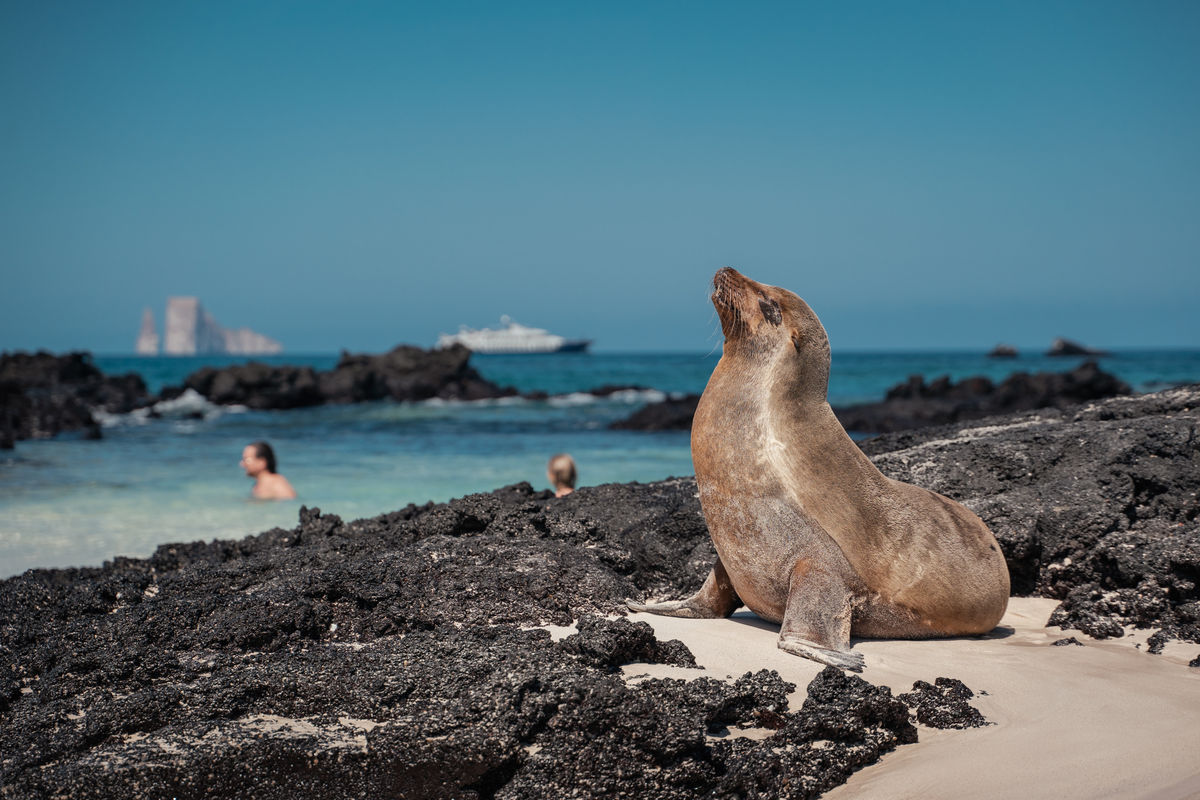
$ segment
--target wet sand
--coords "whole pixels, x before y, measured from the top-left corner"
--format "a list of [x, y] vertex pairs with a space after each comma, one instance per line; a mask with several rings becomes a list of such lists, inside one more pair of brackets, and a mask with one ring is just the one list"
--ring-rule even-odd
[[[1057, 601], [1038, 598], [1012, 598], [1000, 628], [987, 637], [931, 641], [855, 640], [853, 647], [867, 659], [862, 678], [902, 693], [916, 681], [946, 676], [960, 679], [977, 693], [972, 702], [993, 725], [980, 729], [943, 731], [920, 727], [920, 743], [902, 747], [824, 796], [830, 800], [857, 798], [981, 798], [1012, 797], [1092, 800], [1096, 798], [1150, 798], [1166, 800], [1200, 797], [1200, 669], [1186, 666], [1200, 651], [1200, 645], [1171, 641], [1160, 656], [1146, 653], [1144, 642], [1151, 631], [1132, 631], [1122, 640], [1094, 640], [1079, 632], [1043, 627]], [[749, 670], [774, 669], [798, 686], [791, 708], [799, 708], [805, 687], [822, 666], [787, 654], [776, 647], [778, 628], [743, 610], [728, 620], [686, 620], [637, 613], [630, 618], [651, 623], [659, 639], [684, 640], [708, 675], [736, 677]], [[695, 670], [632, 663], [624, 668], [629, 676], [644, 674], [695, 678]], [[1051, 646], [1054, 641], [1073, 635], [1083, 646]]]

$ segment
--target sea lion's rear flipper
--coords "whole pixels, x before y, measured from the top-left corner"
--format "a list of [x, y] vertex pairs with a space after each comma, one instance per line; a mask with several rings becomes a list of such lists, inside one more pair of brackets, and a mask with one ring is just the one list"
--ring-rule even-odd
[[859, 654], [850, 652], [850, 635], [853, 604], [852, 595], [842, 578], [823, 567], [801, 559], [793, 569], [778, 647], [790, 653], [842, 669], [862, 671], [865, 659]]
[[699, 591], [692, 596], [684, 600], [647, 604], [626, 600], [626, 605], [633, 611], [688, 618], [727, 618], [741, 605], [726, 571], [719, 558]]

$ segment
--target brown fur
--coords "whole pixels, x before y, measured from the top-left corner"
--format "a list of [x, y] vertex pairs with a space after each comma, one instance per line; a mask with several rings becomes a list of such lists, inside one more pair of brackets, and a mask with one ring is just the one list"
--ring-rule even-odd
[[692, 452], [702, 507], [719, 559], [703, 589], [688, 600], [631, 607], [637, 610], [691, 617], [729, 616], [740, 601], [761, 617], [782, 623], [780, 647], [801, 656], [852, 669], [861, 668], [862, 658], [849, 652], [849, 637], [921, 638], [984, 633], [996, 626], [1007, 606], [1009, 574], [995, 538], [975, 514], [947, 497], [884, 477], [846, 434], [826, 401], [830, 359], [828, 339], [820, 321], [803, 300], [787, 290], [760, 284], [727, 267], [715, 275], [713, 297], [726, 338], [723, 355], [702, 395], [692, 427]]

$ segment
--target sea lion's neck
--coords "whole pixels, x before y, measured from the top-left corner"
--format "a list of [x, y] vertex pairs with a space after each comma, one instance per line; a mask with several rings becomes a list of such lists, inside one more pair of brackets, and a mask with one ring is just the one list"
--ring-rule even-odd
[[796, 399], [780, 402], [776, 397], [786, 391], [778, 382], [779, 366], [764, 362], [763, 358], [738, 357], [726, 351], [713, 372], [698, 405], [693, 423], [692, 446], [693, 462], [699, 480], [705, 475], [763, 475], [762, 466], [778, 459], [781, 453], [795, 446], [794, 437], [811, 428], [821, 426], [828, 420], [820, 407], [827, 407], [823, 399], [817, 404]]
[[[784, 363], [764, 363], [760, 357], [750, 360], [724, 355], [715, 369], [698, 406], [693, 431], [693, 458], [698, 477], [707, 470], [738, 472], [743, 465], [757, 475], [762, 464], [774, 464], [773, 472], [789, 478], [786, 482], [802, 506], [812, 509], [842, 506], [835, 494], [868, 484], [882, 486], [887, 480], [848, 436], [825, 399], [824, 388], [804, 384], [793, 372], [795, 365]], [[750, 452], [724, 453], [714, 449], [732, 439], [743, 443]], [[823, 497], [808, 496], [819, 489]], [[711, 434], [716, 432], [724, 434], [719, 440]]]
[[[812, 396], [804, 397], [782, 387], [771, 394], [763, 418], [770, 427], [769, 438], [778, 443], [776, 459], [779, 471], [789, 477], [788, 485], [798, 502], [828, 530], [858, 529], [865, 524], [855, 516], [864, 514], [870, 516], [878, 512], [872, 506], [873, 501], [890, 493], [889, 482], [853, 441], [833, 412], [822, 391], [819, 399]], [[873, 490], [863, 493], [868, 486]]]

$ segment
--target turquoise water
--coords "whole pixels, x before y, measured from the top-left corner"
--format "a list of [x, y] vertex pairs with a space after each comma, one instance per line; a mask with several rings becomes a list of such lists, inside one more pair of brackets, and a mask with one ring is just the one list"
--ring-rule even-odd
[[[134, 415], [105, 419], [104, 440], [96, 442], [69, 436], [47, 441], [19, 442], [15, 451], [0, 453], [0, 578], [34, 567], [100, 564], [116, 555], [145, 556], [163, 542], [238, 537], [276, 526], [292, 527], [301, 503], [350, 519], [385, 512], [412, 502], [439, 501], [520, 481], [546, 489], [545, 462], [554, 452], [569, 451], [578, 461], [581, 484], [653, 480], [692, 473], [687, 432], [644, 433], [606, 430], [609, 423], [626, 416], [656, 394], [637, 393], [601, 400], [569, 394], [605, 384], [634, 384], [668, 392], [701, 392], [718, 353], [650, 355], [586, 354], [543, 356], [476, 356], [471, 363], [487, 378], [502, 384], [563, 395], [546, 402], [506, 401], [464, 404], [434, 402], [415, 404], [377, 403], [274, 412], [206, 408], [203, 420], [180, 417], [151, 420]], [[912, 374], [965, 376], [983, 373], [999, 381], [1014, 371], [1067, 370], [1080, 360], [1029, 357], [1004, 362], [969, 353], [847, 353], [835, 354], [829, 397], [834, 404], [878, 400], [887, 388]], [[1121, 352], [1101, 363], [1143, 392], [1200, 379], [1200, 351]], [[262, 503], [249, 500], [250, 483], [237, 466], [243, 445], [260, 437], [274, 443], [281, 469], [301, 494], [295, 502]], [[154, 391], [204, 365], [238, 363], [238, 358], [149, 358], [98, 355], [96, 364], [107, 373], [139, 371]], [[336, 355], [287, 355], [262, 360], [327, 368], [336, 364]]]

